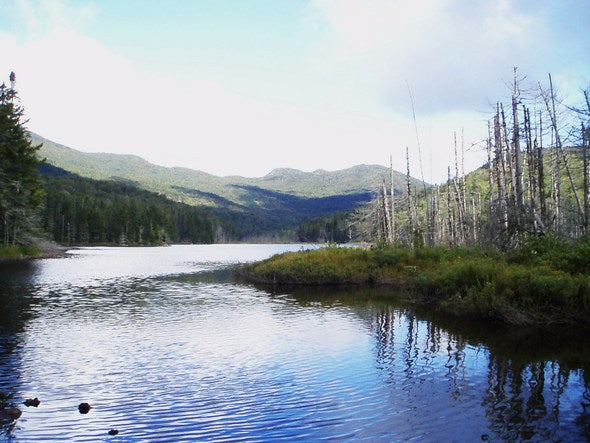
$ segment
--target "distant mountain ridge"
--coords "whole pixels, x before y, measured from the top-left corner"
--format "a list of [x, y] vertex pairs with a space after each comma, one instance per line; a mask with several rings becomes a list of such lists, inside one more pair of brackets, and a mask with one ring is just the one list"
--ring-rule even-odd
[[[51, 141], [31, 132], [33, 143], [43, 145], [40, 151], [40, 156], [46, 158], [49, 163], [82, 176], [96, 179], [129, 181], [149, 190], [165, 194], [174, 199], [188, 199], [187, 203], [211, 205], [216, 204], [203, 197], [196, 199], [182, 190], [197, 190], [203, 193], [212, 193], [237, 203], [242, 202], [240, 186], [254, 186], [265, 189], [305, 197], [321, 197], [374, 191], [384, 178], [389, 181], [389, 169], [383, 166], [373, 165], [358, 165], [347, 169], [335, 171], [318, 170], [310, 172], [287, 168], [278, 168], [259, 178], [232, 176], [219, 177], [202, 171], [179, 167], [166, 167], [153, 164], [138, 156], [106, 153], [85, 153]], [[394, 170], [394, 180], [397, 190], [405, 192], [405, 175]], [[420, 180], [412, 179], [415, 186], [421, 186]]]
[[[175, 201], [195, 206], [209, 207], [217, 216], [237, 226], [234, 238], [241, 238], [295, 227], [304, 222], [333, 213], [350, 210], [357, 206], [370, 201], [372, 194], [383, 181], [389, 182], [390, 172], [388, 167], [373, 165], [359, 165], [339, 171], [318, 170], [310, 172], [287, 168], [278, 168], [259, 178], [232, 176], [219, 177], [205, 172], [181, 167], [166, 167], [153, 164], [138, 156], [103, 153], [85, 153], [51, 141], [31, 132], [32, 143], [42, 145], [39, 154], [47, 163], [84, 177], [99, 180], [110, 180], [125, 183], [163, 195]], [[404, 193], [406, 188], [406, 176], [394, 171], [395, 192]], [[422, 186], [422, 182], [412, 178], [413, 186]]]

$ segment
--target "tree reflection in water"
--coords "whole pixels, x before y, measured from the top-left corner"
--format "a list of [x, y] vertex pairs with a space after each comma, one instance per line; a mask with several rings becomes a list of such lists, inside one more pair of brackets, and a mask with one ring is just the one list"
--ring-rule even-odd
[[[510, 441], [569, 439], [567, 440], [590, 439], [590, 393], [588, 375], [590, 352], [586, 333], [568, 328], [554, 328], [547, 330], [506, 329], [498, 325], [459, 324], [441, 321], [437, 319], [419, 319], [413, 314], [388, 305], [378, 311], [374, 322], [378, 367], [388, 371], [390, 379], [400, 375], [396, 370], [396, 358], [403, 360], [403, 373], [409, 378], [425, 373], [429, 367], [436, 372], [437, 358], [444, 354], [444, 365], [449, 383], [448, 395], [454, 400], [459, 400], [471, 387], [477, 366], [468, 359], [481, 359], [484, 352], [487, 359], [487, 385], [481, 402], [492, 438]], [[580, 402], [571, 399], [572, 391], [566, 392], [573, 374], [582, 380]], [[395, 341], [395, 337], [404, 337], [403, 341]], [[568, 396], [567, 402], [563, 402], [564, 396]], [[564, 413], [568, 418], [561, 420]]]
[[[13, 405], [18, 402], [17, 396], [21, 386], [21, 358], [23, 335], [27, 322], [32, 316], [31, 307], [36, 301], [30, 294], [31, 279], [35, 272], [36, 266], [34, 262], [23, 261], [25, 262], [3, 263], [0, 269], [0, 408]], [[13, 431], [17, 423], [10, 418], [0, 415], [0, 436], [6, 439], [14, 438]]]

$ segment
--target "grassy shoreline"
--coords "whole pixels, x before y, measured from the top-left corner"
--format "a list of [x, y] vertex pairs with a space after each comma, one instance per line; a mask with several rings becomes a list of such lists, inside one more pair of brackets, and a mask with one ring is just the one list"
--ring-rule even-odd
[[6, 262], [28, 260], [47, 258], [52, 258], [63, 257], [68, 248], [62, 246], [54, 243], [43, 240], [39, 240], [36, 244], [30, 245], [0, 246], [0, 262]]
[[39, 257], [43, 255], [43, 251], [40, 247], [32, 246], [2, 246], [0, 249], [0, 261], [7, 261], [28, 259], [35, 258]]
[[451, 248], [422, 248], [415, 250], [391, 247], [367, 249], [330, 247], [317, 250], [284, 253], [259, 262], [240, 266], [236, 273], [248, 281], [265, 284], [292, 285], [388, 285], [408, 303], [428, 307], [442, 314], [459, 318], [485, 319], [515, 325], [590, 324], [590, 239], [584, 240], [572, 245], [552, 237], [530, 239], [516, 250], [503, 253], [491, 250]]

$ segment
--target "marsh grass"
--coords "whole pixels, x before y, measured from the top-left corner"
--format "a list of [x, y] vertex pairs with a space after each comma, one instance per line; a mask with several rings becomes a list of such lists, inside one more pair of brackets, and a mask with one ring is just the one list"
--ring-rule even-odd
[[251, 281], [272, 284], [307, 285], [377, 284], [394, 286], [408, 294], [408, 301], [432, 306], [441, 313], [459, 317], [484, 318], [514, 324], [590, 323], [590, 239], [584, 239], [573, 245], [553, 237], [527, 239], [517, 250], [503, 253], [493, 250], [457, 248], [419, 248], [415, 250], [389, 247], [369, 249], [333, 247], [276, 255], [266, 260], [241, 267], [237, 272]]
[[34, 257], [38, 256], [42, 254], [42, 248], [35, 246], [0, 246], [0, 259], [17, 259], [29, 257]]

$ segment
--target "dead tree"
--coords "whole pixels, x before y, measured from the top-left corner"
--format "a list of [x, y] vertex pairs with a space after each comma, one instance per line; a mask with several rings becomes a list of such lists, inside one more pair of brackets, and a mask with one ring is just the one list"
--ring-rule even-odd
[[517, 76], [516, 72], [518, 68], [514, 67], [514, 87], [512, 97], [513, 129], [512, 140], [513, 140], [512, 149], [514, 161], [515, 197], [516, 197], [515, 202], [516, 220], [518, 228], [522, 230], [523, 196], [523, 180], [522, 163], [520, 155], [520, 142], [518, 118], [518, 101], [520, 94], [518, 86]]
[[390, 179], [391, 211], [391, 232], [392, 242], [393, 244], [396, 240], [395, 228], [396, 229], [395, 219], [394, 184], [394, 175], [392, 155], [390, 155]]
[[[581, 126], [582, 145], [583, 165], [583, 176], [584, 198], [584, 234], [588, 234], [589, 223], [590, 219], [590, 200], [589, 167], [589, 153], [590, 147], [589, 132], [582, 121]], [[590, 114], [590, 104], [588, 104], [588, 105]], [[586, 92], [586, 100], [588, 100]]]
[[412, 245], [412, 238], [414, 234], [414, 228], [413, 205], [412, 198], [411, 179], [410, 170], [409, 155], [409, 151], [406, 145], [406, 157], [407, 173], [406, 177], [407, 195], [407, 212], [409, 227], [409, 241]]
[[488, 185], [489, 189], [488, 198], [488, 233], [489, 239], [493, 238], [493, 228], [495, 224], [492, 222], [493, 218], [494, 187], [494, 165], [492, 159], [492, 136], [491, 123], [492, 122], [488, 121], [488, 136], [486, 144], [487, 151], [488, 171]]
[[545, 186], [544, 165], [542, 128], [542, 114], [539, 110], [539, 122], [538, 143], [537, 140], [537, 135], [535, 138], [535, 144], [537, 144], [537, 161], [538, 183], [538, 188], [540, 211], [541, 212], [540, 216], [544, 223], [548, 222], [547, 221], [547, 215], [545, 195]]
[[555, 97], [551, 74], [549, 74], [550, 92], [551, 107], [549, 104], [549, 100], [546, 96], [546, 94], [543, 95], [548, 113], [550, 117], [551, 122], [555, 137], [555, 146], [557, 155], [562, 155], [563, 160], [574, 197], [576, 202], [578, 214], [583, 219], [583, 212], [581, 203], [574, 181], [567, 155], [563, 151], [563, 147], [558, 128], [555, 103]]
[[459, 240], [461, 243], [465, 242], [466, 235], [465, 234], [465, 219], [464, 204], [462, 201], [462, 193], [459, 186], [459, 171], [458, 164], [457, 147], [457, 143], [456, 132], [454, 132], [454, 144], [455, 166], [455, 176], [453, 179], [454, 193], [459, 225], [458, 234], [460, 236]]
[[393, 243], [393, 237], [391, 229], [392, 226], [391, 221], [390, 208], [387, 195], [387, 190], [385, 180], [383, 180], [382, 185], [382, 204], [383, 222], [383, 226], [384, 240], [389, 244]]
[[507, 194], [506, 187], [506, 170], [500, 123], [500, 119], [499, 104], [498, 109], [494, 119], [494, 135], [495, 157], [496, 178], [498, 185], [498, 203], [500, 214], [500, 222], [504, 229], [508, 228]]
[[448, 230], [449, 244], [453, 246], [456, 245], [456, 235], [454, 218], [454, 211], [452, 207], [451, 192], [451, 175], [450, 166], [448, 166], [447, 194], [447, 210], [448, 226]]

